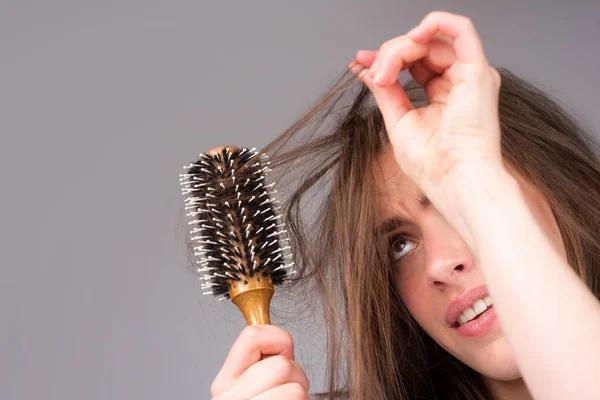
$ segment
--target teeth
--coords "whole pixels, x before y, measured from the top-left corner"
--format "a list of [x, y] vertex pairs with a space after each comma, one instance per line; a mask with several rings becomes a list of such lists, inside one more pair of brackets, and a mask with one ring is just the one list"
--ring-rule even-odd
[[484, 300], [480, 299], [474, 303], [473, 308], [476, 313], [479, 314], [487, 309], [487, 305], [485, 304]]
[[473, 307], [468, 307], [468, 308], [464, 310], [462, 314], [463, 314], [465, 321], [467, 321], [471, 320], [476, 317], [477, 313], [474, 311]]
[[472, 307], [467, 307], [461, 314], [458, 318], [459, 325], [462, 325], [469, 321], [473, 319], [478, 315], [484, 312], [489, 306], [493, 304], [491, 297], [487, 296], [486, 298], [477, 300]]

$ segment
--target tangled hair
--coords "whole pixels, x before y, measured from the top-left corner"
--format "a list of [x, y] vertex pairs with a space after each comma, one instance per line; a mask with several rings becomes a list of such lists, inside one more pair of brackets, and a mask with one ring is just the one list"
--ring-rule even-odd
[[[388, 141], [382, 116], [368, 88], [348, 70], [307, 112], [283, 133], [261, 150], [269, 154], [280, 192], [288, 190], [287, 197], [282, 199], [282, 207], [299, 273], [295, 283], [318, 293], [327, 326], [327, 370], [328, 392], [315, 395], [330, 399], [484, 399], [492, 397], [479, 373], [461, 362], [433, 341], [412, 316], [401, 300], [392, 280], [387, 249], [375, 239], [374, 231], [377, 218], [374, 177], [377, 155]], [[595, 295], [600, 296], [600, 146], [596, 139], [545, 93], [504, 69], [498, 69], [502, 79], [499, 97], [499, 116], [502, 135], [501, 146], [503, 157], [546, 196], [559, 226], [567, 250], [568, 262]], [[403, 87], [416, 108], [428, 103], [424, 91], [412, 80]]]

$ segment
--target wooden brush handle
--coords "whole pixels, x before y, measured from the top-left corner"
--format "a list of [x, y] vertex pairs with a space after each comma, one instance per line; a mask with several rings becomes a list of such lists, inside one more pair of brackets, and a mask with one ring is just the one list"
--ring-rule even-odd
[[[270, 277], [265, 277], [261, 274], [242, 282], [235, 281], [230, 284], [230, 296], [232, 301], [241, 311], [245, 318], [248, 325], [270, 324], [270, 303], [274, 292], [274, 288], [271, 281]], [[263, 354], [261, 360], [271, 356]]]
[[271, 299], [274, 292], [274, 288], [265, 287], [251, 289], [241, 292], [232, 298], [232, 302], [240, 309], [245, 318], [248, 325], [270, 324], [270, 319], [269, 312]]

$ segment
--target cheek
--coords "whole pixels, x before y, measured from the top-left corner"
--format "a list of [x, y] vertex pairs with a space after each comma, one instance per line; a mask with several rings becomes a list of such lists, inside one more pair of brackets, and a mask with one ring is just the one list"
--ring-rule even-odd
[[426, 280], [422, 279], [415, 273], [410, 274], [405, 272], [404, 273], [396, 272], [395, 277], [396, 286], [399, 292], [400, 297], [415, 319], [421, 326], [426, 327], [427, 323], [425, 322], [429, 319], [433, 312], [432, 308], [429, 304], [434, 304], [426, 298], [428, 291], [421, 285], [426, 284]]

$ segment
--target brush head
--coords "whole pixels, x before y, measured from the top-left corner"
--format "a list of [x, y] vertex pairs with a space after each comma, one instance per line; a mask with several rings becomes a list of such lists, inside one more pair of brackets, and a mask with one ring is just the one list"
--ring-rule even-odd
[[271, 288], [284, 282], [295, 272], [285, 227], [273, 196], [276, 191], [271, 189], [275, 183], [265, 183], [269, 170], [267, 156], [252, 149], [223, 146], [201, 154], [197, 161], [184, 167], [188, 172], [179, 176], [189, 221], [189, 242], [193, 250], [197, 270], [203, 283], [204, 294], [212, 294], [220, 299], [232, 298], [240, 292], [260, 288]]

